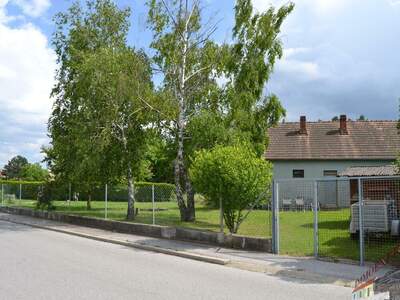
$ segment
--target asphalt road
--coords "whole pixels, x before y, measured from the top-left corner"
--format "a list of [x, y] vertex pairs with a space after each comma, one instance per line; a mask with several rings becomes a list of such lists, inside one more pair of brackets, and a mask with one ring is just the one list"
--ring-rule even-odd
[[351, 299], [351, 289], [330, 285], [314, 284], [282, 278], [216, 265], [150, 252], [143, 251], [122, 246], [95, 241], [63, 234], [0, 221], [0, 299], [47, 299], [97, 299], [238, 299], [242, 300], [253, 299], [308, 299]]

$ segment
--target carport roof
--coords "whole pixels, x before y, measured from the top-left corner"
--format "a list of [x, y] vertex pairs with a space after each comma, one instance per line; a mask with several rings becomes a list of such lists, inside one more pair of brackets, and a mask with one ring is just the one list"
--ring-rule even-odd
[[377, 166], [355, 167], [350, 167], [346, 169], [338, 174], [339, 176], [350, 177], [357, 177], [378, 176], [394, 176], [398, 174], [398, 170], [397, 166], [393, 165], [387, 165], [385, 166]]

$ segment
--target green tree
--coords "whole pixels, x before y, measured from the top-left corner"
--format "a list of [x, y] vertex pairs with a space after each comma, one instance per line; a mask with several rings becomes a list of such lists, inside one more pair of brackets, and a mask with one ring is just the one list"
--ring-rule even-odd
[[294, 4], [290, 3], [277, 9], [272, 6], [264, 12], [254, 12], [251, 0], [237, 0], [235, 8], [235, 25], [233, 29], [233, 40], [231, 44], [224, 46], [224, 76], [229, 79], [225, 86], [224, 94], [227, 114], [226, 119], [227, 127], [232, 133], [234, 140], [246, 142], [252, 146], [258, 155], [262, 155], [268, 142], [266, 135], [267, 128], [276, 124], [285, 115], [285, 111], [276, 95], [272, 94], [265, 96], [264, 91], [273, 71], [276, 60], [282, 57], [283, 52], [282, 43], [279, 37], [281, 27], [284, 21], [294, 8]]
[[48, 170], [43, 168], [42, 167], [39, 163], [34, 163], [32, 164], [28, 163], [22, 167], [20, 175], [20, 178], [27, 181], [44, 181], [47, 179], [48, 175]]
[[8, 163], [3, 167], [7, 179], [20, 179], [21, 177], [21, 172], [24, 167], [24, 166], [28, 165], [28, 161], [25, 157], [18, 155], [9, 160]]
[[134, 219], [134, 176], [142, 171], [141, 159], [145, 146], [145, 130], [148, 123], [146, 109], [151, 106], [149, 96], [151, 89], [150, 79], [151, 73], [146, 57], [142, 52], [129, 48], [126, 41], [129, 28], [130, 9], [120, 9], [110, 0], [87, 0], [83, 6], [78, 0], [65, 12], [60, 13], [55, 17], [56, 29], [53, 40], [59, 66], [56, 77], [57, 81], [52, 93], [55, 101], [49, 123], [51, 145], [45, 151], [49, 167], [59, 181], [69, 182], [88, 193], [88, 207], [89, 209], [92, 190], [98, 184], [126, 181], [128, 185], [128, 202], [127, 219]]
[[198, 0], [167, 1], [163, 0], [148, 0], [147, 3], [149, 8], [148, 23], [153, 33], [153, 40], [150, 46], [154, 49], [153, 63], [163, 76], [162, 88], [159, 94], [160, 102], [158, 108], [164, 121], [160, 123], [167, 131], [166, 135], [175, 147], [174, 176], [178, 204], [182, 221], [195, 221], [195, 205], [192, 184], [188, 175], [189, 153], [187, 147], [187, 126], [191, 119], [201, 109], [209, 106], [217, 101], [218, 89], [216, 82], [216, 73], [218, 46], [209, 39], [216, 28], [212, 22], [203, 22], [201, 18], [201, 9]]
[[364, 115], [360, 115], [358, 119], [356, 120], [361, 121], [366, 121], [367, 119]]
[[[285, 111], [276, 95], [262, 96], [276, 60], [282, 56], [282, 46], [279, 38], [280, 28], [284, 20], [294, 7], [291, 3], [275, 11], [273, 7], [262, 13], [255, 13], [250, 0], [237, 0], [235, 8], [235, 24], [232, 43], [218, 46], [209, 39], [217, 27], [210, 21], [203, 22], [199, 1], [182, 0], [178, 1], [149, 0], [149, 24], [155, 36], [151, 45], [155, 52], [153, 60], [163, 76], [162, 91], [164, 102], [169, 104], [169, 113], [162, 124], [173, 125], [167, 136], [172, 136], [176, 151], [174, 170], [177, 199], [183, 221], [193, 221], [195, 217], [194, 197], [190, 179], [187, 175], [191, 155], [198, 149], [209, 149], [218, 144], [232, 145], [244, 142], [252, 146], [258, 155], [262, 155], [268, 142], [266, 135], [267, 128], [275, 124], [285, 115]], [[216, 82], [223, 77], [228, 81], [220, 87]]]
[[136, 53], [132, 48], [122, 47], [102, 48], [86, 55], [78, 71], [82, 78], [77, 85], [78, 90], [88, 88], [88, 92], [82, 109], [91, 121], [89, 127], [92, 143], [96, 146], [94, 151], [106, 158], [111, 164], [111, 175], [118, 178], [126, 177], [128, 188], [128, 204], [127, 219], [134, 220], [134, 178], [140, 175], [145, 156], [147, 136], [146, 126], [151, 124], [150, 104], [152, 100], [152, 92], [150, 67], [145, 56], [141, 53]]
[[192, 164], [190, 174], [197, 191], [205, 196], [216, 206], [222, 204], [223, 210], [223, 215], [225, 223], [231, 233], [237, 233], [240, 225], [245, 219], [255, 206], [266, 203], [272, 178], [272, 167], [270, 163], [258, 157], [256, 153], [248, 147], [238, 146], [218, 146], [209, 152], [205, 150], [198, 152]]
[[335, 116], [330, 120], [335, 121], [339, 121], [339, 117], [337, 116]]

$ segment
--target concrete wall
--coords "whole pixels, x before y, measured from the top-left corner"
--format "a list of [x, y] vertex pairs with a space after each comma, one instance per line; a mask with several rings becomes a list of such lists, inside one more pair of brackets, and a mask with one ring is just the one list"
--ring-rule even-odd
[[14, 214], [46, 219], [61, 222], [113, 231], [123, 233], [134, 234], [159, 238], [181, 240], [186, 241], [197, 242], [231, 248], [267, 252], [272, 253], [272, 242], [270, 238], [260, 238], [243, 236], [232, 234], [221, 234], [216, 232], [191, 229], [185, 228], [143, 224], [115, 221], [80, 216], [61, 214], [61, 213], [36, 210], [26, 208], [6, 207], [0, 207], [0, 212], [4, 212]]

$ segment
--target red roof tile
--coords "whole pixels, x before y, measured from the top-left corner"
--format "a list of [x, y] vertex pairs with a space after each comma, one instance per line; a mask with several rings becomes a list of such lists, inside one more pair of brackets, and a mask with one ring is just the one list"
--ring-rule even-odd
[[340, 135], [338, 121], [310, 122], [307, 123], [307, 135], [299, 135], [300, 122], [282, 123], [269, 129], [269, 146], [265, 154], [266, 158], [270, 160], [361, 160], [371, 160], [375, 159], [390, 160], [394, 160], [397, 156], [400, 150], [400, 135], [397, 128], [397, 121], [349, 121], [348, 119], [347, 124], [348, 135]]

